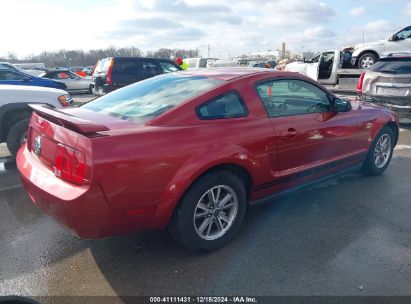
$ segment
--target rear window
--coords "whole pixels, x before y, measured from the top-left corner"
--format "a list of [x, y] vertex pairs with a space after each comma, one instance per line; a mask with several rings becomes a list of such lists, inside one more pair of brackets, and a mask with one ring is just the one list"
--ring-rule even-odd
[[106, 72], [108, 68], [109, 64], [111, 60], [111, 58], [107, 58], [99, 60], [97, 65], [95, 69], [96, 74], [97, 73]]
[[388, 59], [383, 59], [376, 62], [370, 69], [371, 71], [383, 73], [398, 74], [411, 74], [411, 58], [390, 58]]
[[221, 84], [223, 81], [202, 76], [193, 76], [177, 72], [162, 75], [147, 79], [101, 97], [84, 105], [83, 107], [90, 110], [138, 123], [145, 123], [191, 98], [207, 91]]

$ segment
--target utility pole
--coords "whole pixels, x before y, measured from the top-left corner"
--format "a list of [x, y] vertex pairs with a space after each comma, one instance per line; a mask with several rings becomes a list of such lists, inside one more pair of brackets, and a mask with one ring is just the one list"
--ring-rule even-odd
[[210, 44], [208, 44], [208, 58], [210, 58], [210, 50], [211, 52]]

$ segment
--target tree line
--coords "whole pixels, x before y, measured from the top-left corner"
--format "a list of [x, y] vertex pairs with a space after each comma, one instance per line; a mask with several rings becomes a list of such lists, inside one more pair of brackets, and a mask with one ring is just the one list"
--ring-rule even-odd
[[127, 47], [119, 48], [112, 46], [109, 47], [104, 49], [95, 49], [87, 51], [79, 50], [67, 50], [63, 49], [52, 52], [44, 51], [40, 54], [27, 56], [23, 59], [19, 59], [14, 53], [10, 53], [4, 58], [0, 58], [0, 62], [3, 61], [13, 63], [23, 63], [27, 62], [34, 63], [44, 63], [49, 68], [75, 66], [94, 66], [98, 60], [103, 58], [117, 56], [150, 57], [154, 58], [173, 59], [179, 57], [185, 58], [198, 57], [199, 53], [198, 50], [170, 49], [163, 48], [153, 51], [148, 51], [144, 54], [138, 47]]

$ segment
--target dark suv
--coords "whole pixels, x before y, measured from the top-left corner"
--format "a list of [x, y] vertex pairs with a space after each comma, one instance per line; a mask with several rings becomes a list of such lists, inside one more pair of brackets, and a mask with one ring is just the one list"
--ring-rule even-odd
[[180, 71], [180, 67], [170, 60], [138, 57], [110, 57], [99, 60], [96, 65], [92, 78], [92, 85], [93, 93], [97, 95], [101, 95], [136, 82], [164, 73]]

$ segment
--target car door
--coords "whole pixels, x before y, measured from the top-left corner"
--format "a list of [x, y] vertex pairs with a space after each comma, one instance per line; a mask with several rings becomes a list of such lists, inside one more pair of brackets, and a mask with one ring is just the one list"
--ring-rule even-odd
[[411, 52], [411, 26], [408, 26], [388, 39], [386, 46], [385, 53], [386, 55], [391, 53], [402, 52]]
[[265, 107], [273, 127], [275, 138], [271, 145], [277, 150], [276, 159], [271, 160], [272, 164], [277, 163], [276, 176], [283, 181], [283, 188], [286, 189], [304, 181], [308, 181], [314, 176], [328, 174], [330, 170], [351, 165], [354, 157], [362, 157], [367, 148], [370, 130], [350, 113], [336, 112], [332, 104], [331, 95], [317, 86], [307, 81], [296, 79], [278, 79], [259, 83], [256, 88]]
[[82, 77], [72, 72], [69, 72], [67, 82], [69, 83], [72, 90], [80, 91], [85, 89], [84, 85], [85, 87], [83, 80], [82, 82]]
[[306, 67], [306, 75], [314, 80], [318, 80], [319, 70], [319, 65], [322, 55], [321, 53], [317, 53], [308, 63]]
[[322, 53], [319, 65], [318, 77], [318, 81], [323, 84], [336, 84], [337, 82], [337, 73], [339, 54], [340, 56], [339, 51], [331, 51], [327, 52]]

